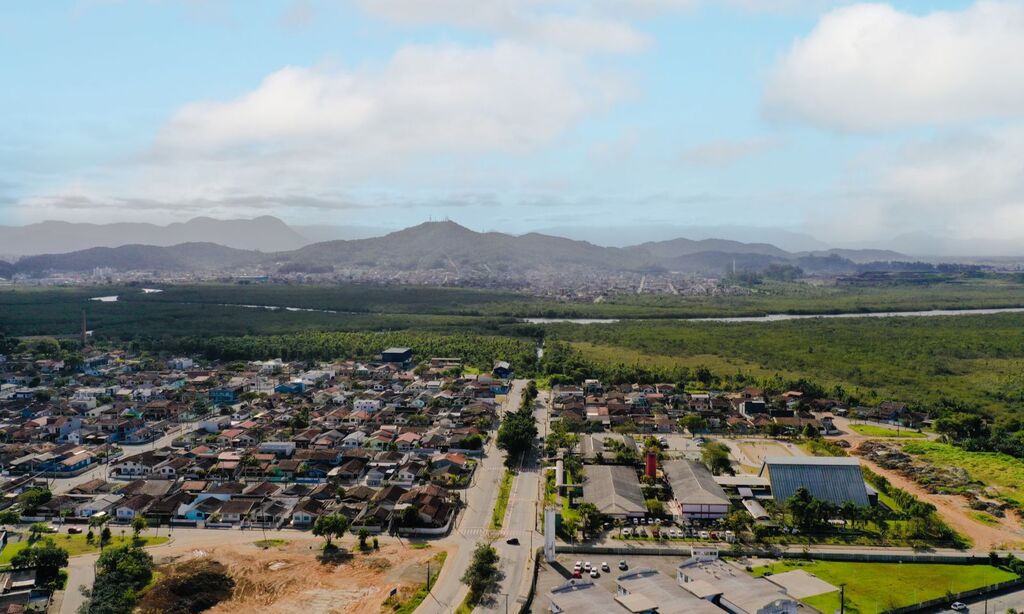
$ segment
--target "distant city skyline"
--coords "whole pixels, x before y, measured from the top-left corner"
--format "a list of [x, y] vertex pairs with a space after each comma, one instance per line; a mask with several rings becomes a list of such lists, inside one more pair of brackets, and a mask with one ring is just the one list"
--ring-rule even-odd
[[273, 215], [294, 226], [330, 225], [399, 228], [446, 217], [477, 230], [612, 229], [742, 227], [804, 233], [830, 245], [875, 245], [903, 236], [947, 238], [962, 246], [1015, 244], [1024, 234], [1024, 67], [1010, 58], [1024, 57], [1024, 3], [1009, 1], [910, 1], [872, 4], [824, 0], [302, 0], [269, 2], [69, 0], [0, 5], [0, 43], [5, 79], [0, 98], [0, 224], [18, 225], [50, 220], [176, 222], [203, 215], [226, 219]]

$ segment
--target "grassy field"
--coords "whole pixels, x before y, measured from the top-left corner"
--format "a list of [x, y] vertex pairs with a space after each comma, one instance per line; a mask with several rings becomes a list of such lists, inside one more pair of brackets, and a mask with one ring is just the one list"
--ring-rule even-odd
[[499, 529], [502, 527], [515, 475], [512, 471], [506, 469], [501, 480], [497, 500], [492, 515], [490, 526], [494, 529]]
[[[852, 614], [872, 614], [946, 595], [1010, 580], [1016, 577], [1012, 572], [988, 565], [960, 565], [838, 562], [832, 561], [784, 561], [772, 565], [754, 568], [753, 574], [762, 577], [766, 571], [776, 574], [795, 569], [802, 569], [835, 586], [846, 583], [846, 611]], [[839, 591], [802, 599], [805, 603], [823, 612], [830, 613], [839, 610]]]
[[1024, 313], [1009, 313], [983, 316], [815, 319], [761, 323], [642, 321], [597, 325], [556, 324], [546, 327], [547, 339], [568, 341], [584, 359], [610, 371], [642, 365], [651, 368], [691, 368], [704, 364], [719, 378], [739, 373], [754, 379], [776, 374], [787, 380], [803, 376], [830, 390], [838, 384], [866, 405], [891, 398], [930, 405], [944, 398], [961, 400], [999, 413], [1024, 401], [1024, 338], [1018, 333], [1024, 326]]
[[1018, 506], [1024, 506], [1024, 461], [1004, 454], [992, 452], [972, 452], [947, 444], [932, 442], [913, 442], [903, 445], [904, 451], [929, 463], [941, 466], [954, 466], [964, 468], [971, 478], [997, 490], [1001, 498]]
[[[87, 543], [85, 534], [72, 535], [64, 534], [49, 534], [44, 537], [52, 538], [56, 545], [67, 550], [70, 557], [93, 553], [99, 551], [98, 539], [92, 544]], [[12, 558], [19, 552], [30, 546], [27, 540], [11, 542], [0, 552], [0, 566], [8, 566]], [[114, 534], [107, 547], [119, 546], [130, 543], [134, 540], [130, 534], [124, 537]], [[156, 537], [151, 536], [142, 538], [146, 547], [159, 545], [168, 542], [168, 537]]]
[[850, 428], [854, 431], [862, 435], [870, 437], [895, 438], [925, 438], [926, 436], [922, 433], [905, 429], [900, 429], [897, 433], [896, 429], [881, 426], [866, 424], [850, 424]]

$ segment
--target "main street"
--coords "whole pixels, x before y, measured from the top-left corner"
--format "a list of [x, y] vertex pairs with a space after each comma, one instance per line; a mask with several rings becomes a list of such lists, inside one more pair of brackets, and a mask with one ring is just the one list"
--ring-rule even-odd
[[[481, 542], [490, 542], [492, 538], [502, 540], [496, 546], [502, 555], [502, 568], [508, 573], [514, 570], [513, 560], [519, 560], [521, 565], [526, 549], [520, 545], [519, 550], [525, 551], [517, 556], [515, 552], [510, 555], [505, 552], [510, 546], [504, 543], [506, 531], [490, 531], [489, 525], [504, 470], [503, 456], [496, 447], [496, 441], [492, 439], [474, 475], [474, 481], [464, 494], [465, 507], [455, 529], [445, 541], [452, 544], [457, 550], [447, 560], [430, 594], [420, 607], [420, 612], [453, 612], [465, 598], [468, 590], [461, 582], [462, 575], [470, 563], [474, 547]], [[526, 380], [515, 380], [502, 408], [502, 413], [516, 410], [519, 406]]]
[[[502, 577], [494, 600], [480, 606], [477, 611], [481, 612], [498, 613], [518, 612], [521, 607], [520, 599], [526, 597], [529, 589], [530, 573], [534, 563], [533, 554], [536, 547], [542, 544], [543, 537], [539, 532], [539, 514], [543, 491], [542, 484], [543, 478], [536, 455], [531, 458], [525, 459], [513, 484], [505, 517], [502, 524], [503, 528], [495, 545], [500, 557], [499, 563]], [[546, 436], [547, 414], [547, 403], [538, 398], [534, 409], [540, 437]], [[513, 536], [519, 540], [519, 545], [508, 545], [505, 540]]]

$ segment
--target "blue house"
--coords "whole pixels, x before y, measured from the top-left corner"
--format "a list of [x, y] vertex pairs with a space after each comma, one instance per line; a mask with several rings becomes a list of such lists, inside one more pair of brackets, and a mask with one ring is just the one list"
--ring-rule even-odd
[[241, 387], [229, 386], [222, 386], [213, 388], [209, 391], [208, 396], [210, 403], [214, 405], [222, 405], [235, 403], [241, 391]]
[[305, 390], [305, 384], [300, 380], [286, 383], [280, 384], [274, 388], [274, 393], [289, 394], [302, 394]]

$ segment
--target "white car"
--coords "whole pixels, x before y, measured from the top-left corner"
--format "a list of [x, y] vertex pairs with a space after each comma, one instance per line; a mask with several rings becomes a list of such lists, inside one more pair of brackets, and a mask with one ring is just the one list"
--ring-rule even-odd
[[968, 611], [968, 606], [961, 602], [955, 602], [950, 605], [951, 609], [955, 611]]
[[583, 565], [581, 561], [576, 561], [575, 565], [574, 566], [574, 570], [581, 570]]
[[588, 560], [584, 565], [584, 570], [588, 571], [586, 572], [591, 572], [592, 570], [592, 565]]
[[600, 574], [596, 568], [595, 568], [590, 571], [590, 574], [589, 574], [591, 578], [598, 578]]
[[628, 527], [623, 529], [623, 535], [626, 537], [630, 537], [632, 534], [632, 530]]
[[602, 562], [601, 565], [601, 571], [606, 572], [610, 572], [610, 568], [607, 562]]

